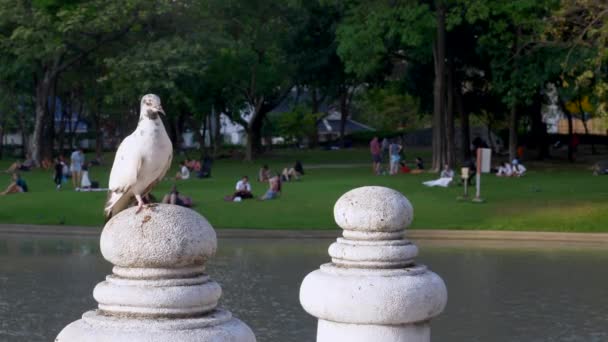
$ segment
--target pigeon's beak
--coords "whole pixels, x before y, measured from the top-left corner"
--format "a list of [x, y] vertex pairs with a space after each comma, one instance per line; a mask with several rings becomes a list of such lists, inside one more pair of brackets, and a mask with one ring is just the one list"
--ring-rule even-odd
[[154, 108], [156, 112], [163, 114], [165, 117], [166, 115], [166, 114], [161, 106], [157, 106], [159, 107]]

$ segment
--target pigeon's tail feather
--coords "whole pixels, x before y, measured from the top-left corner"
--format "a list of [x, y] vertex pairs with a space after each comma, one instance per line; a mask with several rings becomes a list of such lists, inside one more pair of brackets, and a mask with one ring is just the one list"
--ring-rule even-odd
[[131, 204], [134, 197], [130, 192], [124, 193], [120, 192], [108, 191], [108, 198], [105, 206], [104, 213], [106, 222], [123, 210], [127, 209]]

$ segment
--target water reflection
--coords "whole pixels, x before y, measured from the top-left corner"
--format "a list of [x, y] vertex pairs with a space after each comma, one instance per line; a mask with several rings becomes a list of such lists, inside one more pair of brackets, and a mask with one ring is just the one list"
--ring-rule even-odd
[[[449, 300], [446, 312], [433, 322], [432, 328], [434, 341], [499, 342], [608, 341], [608, 298], [605, 294], [608, 283], [608, 275], [602, 271], [608, 261], [608, 251], [600, 249], [551, 247], [537, 248], [504, 249], [460, 243], [422, 242], [419, 261], [428, 265], [443, 277], [448, 286]], [[64, 326], [95, 305], [91, 295], [93, 287], [110, 272], [111, 266], [99, 256], [98, 240], [94, 238], [77, 238], [69, 239], [0, 236], [0, 341], [51, 341]], [[259, 341], [314, 341], [316, 322], [301, 310], [298, 298], [299, 285], [305, 275], [330, 259], [327, 255], [328, 240], [260, 240], [222, 239], [217, 257], [209, 265], [209, 272], [224, 288], [223, 305], [252, 327]]]

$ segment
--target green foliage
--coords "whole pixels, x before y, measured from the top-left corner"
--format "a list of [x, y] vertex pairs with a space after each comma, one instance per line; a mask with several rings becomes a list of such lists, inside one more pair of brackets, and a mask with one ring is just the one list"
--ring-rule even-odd
[[401, 130], [415, 128], [420, 128], [428, 123], [421, 120], [420, 105], [419, 99], [407, 94], [402, 93], [394, 86], [389, 86], [385, 88], [375, 88], [369, 89], [364, 92], [358, 97], [357, 102], [358, 113], [357, 119], [370, 126], [380, 130]]
[[339, 42], [338, 53], [345, 62], [346, 70], [361, 76], [368, 76], [386, 67], [393, 57], [417, 59], [429, 57], [431, 52], [430, 44], [433, 40], [434, 28], [434, 17], [428, 5], [417, 1], [394, 1], [390, 2], [379, 0], [355, 2], [348, 12], [348, 15], [338, 28], [337, 37]]
[[299, 105], [294, 107], [292, 111], [281, 114], [277, 119], [278, 133], [284, 137], [288, 141], [293, 141], [298, 142], [305, 138], [310, 136], [316, 132], [316, 122], [322, 117], [323, 113], [312, 113], [309, 107]]
[[489, 72], [492, 76], [492, 90], [501, 95], [504, 103], [510, 106], [520, 103], [529, 103], [534, 96], [543, 88], [546, 82], [553, 80], [560, 74], [559, 59], [559, 50], [540, 44], [540, 37], [546, 28], [548, 22], [544, 20], [558, 4], [558, 0], [518, 0], [506, 2], [499, 1], [491, 2], [480, 0], [457, 0], [457, 8], [464, 12], [464, 17], [468, 23], [483, 26], [484, 30], [479, 36], [478, 52], [490, 61], [490, 67]]

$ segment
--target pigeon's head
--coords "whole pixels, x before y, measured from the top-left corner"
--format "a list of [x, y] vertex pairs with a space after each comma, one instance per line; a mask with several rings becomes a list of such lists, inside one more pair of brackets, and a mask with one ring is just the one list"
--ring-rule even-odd
[[154, 120], [158, 118], [160, 114], [166, 115], [161, 105], [161, 100], [157, 95], [153, 94], [148, 94], [142, 97], [141, 104], [140, 117], [145, 117]]

